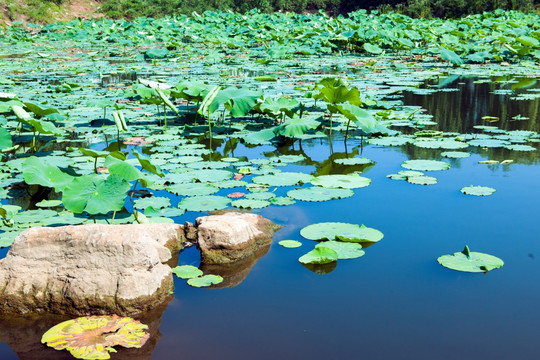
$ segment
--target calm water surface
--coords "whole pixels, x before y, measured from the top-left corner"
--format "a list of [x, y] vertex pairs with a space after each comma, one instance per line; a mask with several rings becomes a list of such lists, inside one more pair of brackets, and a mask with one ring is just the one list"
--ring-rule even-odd
[[[392, 148], [366, 145], [360, 150], [360, 140], [349, 140], [346, 150], [342, 139], [334, 139], [333, 157], [344, 157], [354, 151], [375, 161], [363, 174], [373, 180], [369, 187], [356, 189], [352, 198], [319, 203], [298, 202], [293, 206], [265, 208], [256, 212], [284, 226], [276, 235], [266, 255], [238, 271], [248, 276], [232, 279], [234, 287], [214, 289], [190, 288], [183, 279], [175, 279], [175, 295], [164, 312], [155, 314], [152, 321], [160, 327], [148, 345], [138, 351], [119, 349], [112, 359], [338, 359], [533, 359], [539, 355], [540, 293], [540, 225], [536, 212], [540, 198], [540, 167], [536, 165], [538, 152], [517, 152], [471, 148], [472, 157], [450, 161], [451, 170], [427, 173], [439, 179], [437, 185], [423, 186], [387, 179], [386, 175], [398, 172], [403, 161], [414, 158], [440, 159], [440, 150], [428, 150], [405, 146]], [[471, 90], [427, 95], [402, 94], [405, 104], [424, 106], [445, 131], [470, 131], [483, 115], [500, 116], [502, 128], [538, 130], [537, 114], [540, 108], [538, 100], [514, 101], [491, 93], [490, 84], [474, 84], [472, 79], [456, 78], [449, 86]], [[314, 273], [296, 260], [316, 244], [300, 237], [299, 230], [309, 224], [328, 221], [358, 223], [381, 230], [386, 237], [368, 248], [364, 257], [353, 260], [341, 260], [326, 274]], [[67, 354], [29, 345], [28, 339], [38, 339], [47, 328], [28, 322], [20, 324], [7, 323], [0, 327], [1, 357], [7, 359], [25, 358], [30, 359], [68, 359]], [[504, 259], [504, 268], [484, 275], [463, 273], [446, 269], [436, 262], [437, 257], [462, 250], [465, 245], [476, 251], [489, 253]], [[282, 170], [312, 172], [331, 155], [328, 144], [317, 140], [303, 145], [303, 153], [313, 161], [314, 165], [290, 165]], [[459, 189], [472, 184], [492, 187], [497, 190], [491, 197], [464, 196]], [[277, 150], [273, 147], [243, 148], [241, 144], [234, 154], [254, 158], [265, 152]], [[199, 265], [199, 253], [194, 247], [180, 253], [179, 264]], [[304, 246], [287, 250], [276, 243], [283, 239], [300, 240]], [[480, 165], [478, 161], [515, 159], [512, 165]], [[193, 221], [201, 213], [186, 213], [175, 222]], [[529, 121], [509, 122], [517, 114], [530, 117]], [[281, 153], [299, 153], [297, 143], [295, 150], [280, 148]], [[332, 173], [341, 172], [341, 167], [323, 170]], [[279, 196], [291, 188], [277, 190]]]

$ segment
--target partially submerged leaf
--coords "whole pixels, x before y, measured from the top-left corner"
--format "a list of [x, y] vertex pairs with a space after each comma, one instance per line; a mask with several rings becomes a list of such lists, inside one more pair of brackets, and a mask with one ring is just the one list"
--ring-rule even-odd
[[306, 264], [325, 264], [339, 260], [338, 259], [338, 254], [335, 250], [322, 246], [321, 247], [317, 247], [299, 258], [299, 262]]
[[172, 269], [173, 275], [174, 274], [180, 278], [185, 279], [189, 279], [198, 277], [203, 275], [203, 271], [194, 266], [190, 265], [183, 265], [179, 266], [176, 266], [176, 267]]
[[205, 275], [200, 277], [192, 278], [191, 278], [187, 281], [188, 285], [195, 287], [205, 287], [223, 282], [223, 278], [221, 277], [222, 276], [209, 274], [210, 275]]

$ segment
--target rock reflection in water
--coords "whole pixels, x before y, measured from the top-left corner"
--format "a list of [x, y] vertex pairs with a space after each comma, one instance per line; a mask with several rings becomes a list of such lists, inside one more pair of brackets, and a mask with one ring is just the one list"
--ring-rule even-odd
[[213, 289], [220, 288], [231, 288], [236, 286], [243, 282], [250, 272], [252, 268], [257, 262], [257, 261], [267, 253], [271, 244], [266, 245], [261, 247], [250, 256], [242, 260], [229, 264], [207, 264], [201, 263], [200, 269], [206, 274], [213, 274], [223, 276], [223, 282], [219, 284], [208, 287]]
[[[41, 343], [41, 337], [46, 331], [55, 325], [70, 318], [53, 315], [43, 315], [29, 318], [13, 317], [4, 317], [0, 318], [0, 342], [6, 342], [21, 360], [33, 360], [37, 359], [44, 360], [70, 360], [74, 357], [67, 351], [60, 351], [52, 349]], [[161, 337], [159, 330], [163, 314], [173, 297], [172, 294], [164, 303], [157, 308], [150, 311], [132, 317], [147, 325], [150, 337], [142, 348], [124, 348], [120, 346], [114, 348], [119, 352], [113, 355], [115, 360], [143, 360], [150, 359]]]

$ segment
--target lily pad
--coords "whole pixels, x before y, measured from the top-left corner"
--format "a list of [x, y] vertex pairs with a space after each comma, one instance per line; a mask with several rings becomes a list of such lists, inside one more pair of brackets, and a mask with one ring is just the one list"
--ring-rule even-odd
[[333, 262], [338, 260], [338, 253], [334, 250], [326, 247], [320, 246], [322, 247], [317, 247], [313, 250], [307, 253], [299, 258], [299, 262], [306, 264], [325, 264]]
[[366, 178], [356, 174], [351, 174], [347, 175], [324, 175], [316, 177], [310, 182], [314, 185], [321, 186], [327, 188], [339, 188], [350, 189], [366, 187], [371, 183], [371, 179]]
[[452, 255], [443, 255], [436, 260], [443, 266], [453, 270], [468, 272], [486, 272], [494, 269], [501, 268], [505, 263], [499, 258], [488, 254], [476, 252], [471, 252], [466, 245], [465, 248], [462, 252], [457, 252]]
[[470, 153], [466, 152], [456, 151], [447, 151], [449, 152], [445, 152], [441, 153], [441, 156], [447, 158], [465, 158], [470, 156]]
[[276, 197], [270, 198], [268, 201], [273, 205], [281, 206], [285, 206], [295, 204], [296, 202], [295, 200], [289, 197], [284, 197], [278, 196]]
[[354, 158], [336, 159], [335, 158], [334, 163], [344, 165], [362, 165], [371, 164], [375, 163], [371, 160], [367, 158], [363, 157], [359, 158]]
[[265, 200], [249, 199], [239, 199], [241, 200], [236, 200], [231, 202], [231, 205], [238, 208], [249, 209], [255, 209], [264, 208], [270, 205], [270, 202]]
[[117, 352], [111, 347], [117, 345], [132, 348], [139, 348], [143, 346], [151, 335], [145, 331], [148, 326], [128, 317], [123, 317], [104, 315], [106, 316], [89, 316], [66, 321], [56, 325], [47, 331], [42, 337], [41, 342], [57, 350], [68, 350], [74, 358], [83, 359], [110, 359], [109, 352]]
[[286, 248], [298, 248], [298, 247], [302, 246], [302, 243], [298, 241], [294, 240], [281, 240], [283, 241], [279, 241], [278, 244]]
[[177, 266], [171, 270], [173, 273], [180, 278], [185, 279], [189, 279], [198, 277], [203, 275], [203, 271], [196, 267], [191, 265], [180, 265], [182, 266]]
[[275, 175], [264, 175], [255, 177], [251, 180], [255, 183], [270, 186], [293, 186], [298, 184], [307, 183], [314, 177], [308, 174], [291, 172], [282, 172]]
[[487, 196], [493, 194], [496, 190], [496, 189], [489, 187], [479, 186], [475, 186], [471, 185], [467, 187], [463, 187], [460, 191], [464, 194], [468, 195], [483, 196]]
[[230, 203], [230, 199], [224, 196], [206, 195], [208, 196], [199, 196], [187, 197], [183, 199], [179, 202], [178, 207], [187, 211], [209, 211], [225, 209]]
[[407, 160], [402, 163], [401, 166], [408, 169], [412, 170], [421, 171], [434, 171], [447, 170], [450, 168], [450, 164], [446, 162], [442, 161], [432, 160]]
[[329, 248], [335, 251], [338, 255], [338, 259], [351, 259], [358, 258], [364, 255], [366, 251], [362, 250], [362, 245], [355, 243], [347, 243], [336, 241], [324, 241], [324, 242], [317, 244], [316, 248], [320, 247], [324, 247]]
[[155, 209], [165, 208], [170, 206], [170, 199], [166, 197], [149, 196], [151, 197], [140, 198], [134, 201], [134, 207], [138, 209], [144, 209], [151, 206]]
[[314, 186], [313, 187], [297, 189], [291, 190], [287, 192], [287, 196], [296, 200], [316, 202], [333, 200], [334, 199], [338, 199], [347, 198], [353, 196], [354, 192], [350, 189], [322, 188], [324, 187]]
[[221, 277], [222, 276], [209, 274], [210, 275], [205, 275], [200, 277], [192, 278], [187, 281], [188, 285], [195, 287], [205, 287], [223, 282], [223, 278]]
[[410, 177], [407, 177], [407, 182], [414, 184], [421, 185], [432, 185], [437, 183], [437, 179], [435, 177], [425, 176], [414, 176]]
[[199, 196], [210, 195], [215, 193], [219, 191], [219, 188], [211, 184], [201, 183], [180, 183], [167, 187], [166, 190], [177, 195], [188, 196]]

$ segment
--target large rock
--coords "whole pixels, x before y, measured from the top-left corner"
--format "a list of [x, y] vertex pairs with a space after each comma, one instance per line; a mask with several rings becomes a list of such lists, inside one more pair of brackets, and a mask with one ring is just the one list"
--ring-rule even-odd
[[250, 256], [259, 249], [270, 244], [273, 234], [279, 227], [269, 220], [257, 214], [232, 212], [228, 212], [220, 215], [213, 215], [205, 217], [200, 217], [196, 219], [197, 229], [198, 233], [197, 236], [203, 263], [210, 264], [227, 264], [242, 260]]
[[21, 233], [12, 246], [6, 258], [0, 260], [0, 311], [23, 314], [28, 313], [45, 312], [74, 315], [107, 314], [131, 315], [154, 308], [164, 301], [173, 289], [173, 280], [170, 267], [164, 264], [171, 258], [171, 252], [180, 249], [184, 241], [183, 226], [174, 224], [105, 225], [94, 224], [81, 226], [68, 226], [52, 228], [30, 228]]

